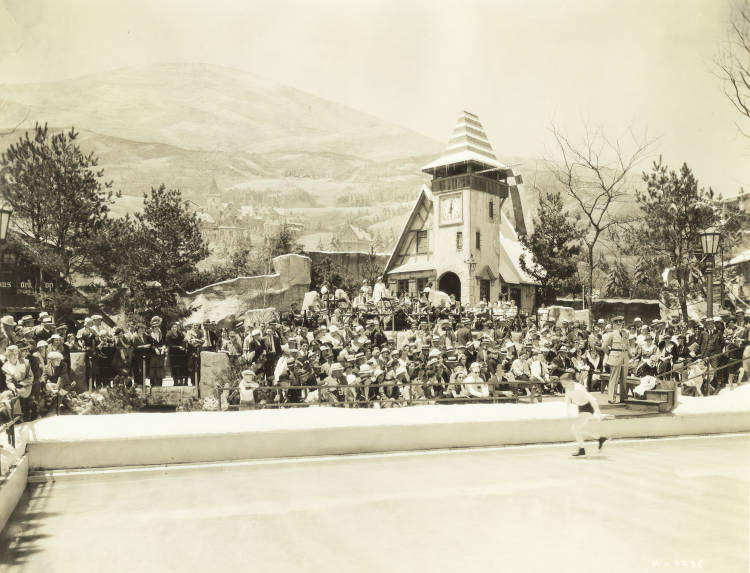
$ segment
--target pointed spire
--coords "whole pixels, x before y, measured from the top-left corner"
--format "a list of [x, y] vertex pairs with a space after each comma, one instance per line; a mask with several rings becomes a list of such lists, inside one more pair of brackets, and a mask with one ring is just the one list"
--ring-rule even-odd
[[209, 190], [209, 195], [221, 195], [221, 192], [216, 181], [215, 176], [213, 179], [212, 177], [212, 182], [211, 186]]
[[421, 170], [430, 171], [436, 168], [466, 161], [475, 161], [488, 167], [505, 168], [496, 158], [489, 140], [477, 115], [464, 110], [458, 119], [443, 155], [426, 166]]

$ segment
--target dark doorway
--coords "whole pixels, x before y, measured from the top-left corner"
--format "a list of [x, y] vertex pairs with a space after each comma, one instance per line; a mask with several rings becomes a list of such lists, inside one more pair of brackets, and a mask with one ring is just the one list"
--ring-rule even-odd
[[440, 277], [438, 285], [439, 290], [449, 295], [453, 294], [457, 300], [461, 300], [461, 283], [459, 278], [454, 272], [447, 272]]

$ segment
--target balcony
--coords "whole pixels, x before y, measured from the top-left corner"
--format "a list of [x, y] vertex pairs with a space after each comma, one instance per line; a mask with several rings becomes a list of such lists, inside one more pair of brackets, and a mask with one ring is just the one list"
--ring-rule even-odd
[[464, 189], [468, 188], [483, 191], [499, 198], [506, 198], [508, 194], [508, 186], [505, 182], [493, 180], [487, 178], [469, 174], [434, 179], [432, 182], [432, 192], [438, 193]]

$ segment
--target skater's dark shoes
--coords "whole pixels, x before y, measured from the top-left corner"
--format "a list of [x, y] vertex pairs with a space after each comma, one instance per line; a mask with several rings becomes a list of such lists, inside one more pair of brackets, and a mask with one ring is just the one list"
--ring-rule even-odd
[[574, 457], [580, 456], [584, 456], [586, 453], [584, 448], [579, 448], [577, 452], [571, 455]]
[[598, 440], [598, 449], [601, 450], [604, 444], [608, 439], [607, 437], [600, 437]]

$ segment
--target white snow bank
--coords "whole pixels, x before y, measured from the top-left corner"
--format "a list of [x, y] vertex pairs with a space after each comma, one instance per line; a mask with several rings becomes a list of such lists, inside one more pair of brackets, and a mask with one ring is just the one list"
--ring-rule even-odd
[[[566, 415], [564, 401], [554, 401], [535, 404], [493, 404], [430, 405], [387, 409], [350, 409], [312, 406], [299, 408], [228, 412], [139, 413], [92, 416], [59, 416], [42, 419], [25, 425], [29, 443], [40, 442], [63, 442], [81, 440], [102, 440], [157, 437], [226, 435], [259, 432], [290, 432], [311, 429], [401, 427], [446, 424], [542, 421], [564, 419]], [[732, 391], [727, 390], [715, 396], [694, 398], [682, 396], [674, 412], [676, 416], [684, 415], [738, 412], [750, 412], [750, 385], [744, 385]]]
[[710, 396], [696, 397], [680, 396], [678, 400], [678, 405], [672, 412], [677, 415], [703, 413], [713, 413], [736, 412], [746, 411], [750, 416], [750, 384], [745, 384], [731, 390], [728, 388], [723, 389], [719, 394]]
[[110, 439], [177, 435], [181, 436], [241, 433], [259, 431], [275, 431], [328, 428], [425, 425], [431, 424], [471, 423], [559, 419], [565, 417], [564, 401], [536, 404], [499, 404], [431, 405], [386, 409], [349, 409], [324, 407], [228, 412], [137, 413], [113, 415], [81, 416], [59, 416], [42, 419], [26, 425], [30, 442]]

